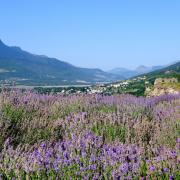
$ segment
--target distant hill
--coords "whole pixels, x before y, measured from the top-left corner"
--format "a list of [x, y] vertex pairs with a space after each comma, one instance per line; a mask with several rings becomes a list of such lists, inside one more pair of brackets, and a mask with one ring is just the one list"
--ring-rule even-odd
[[133, 70], [128, 69], [124, 68], [115, 68], [107, 72], [117, 75], [120, 75], [125, 77], [127, 79], [132, 77], [135, 76], [150, 72], [164, 68], [164, 66], [155, 66], [149, 67], [142, 65]]
[[154, 83], [155, 79], [158, 78], [171, 78], [175, 77], [176, 78], [180, 81], [180, 61], [178, 62], [176, 62], [176, 63], [161, 69], [145, 74], [141, 75], [144, 76], [146, 76], [148, 81], [151, 81], [149, 82]]
[[25, 51], [18, 47], [13, 47], [5, 45], [0, 39], [0, 84], [10, 84], [14, 81], [20, 85], [55, 85], [88, 84], [106, 82], [110, 82], [120, 80], [124, 78], [120, 75], [116, 75], [109, 73], [103, 71], [99, 69], [92, 69], [76, 67], [66, 62], [59, 60], [55, 58], [50, 58], [45, 56], [39, 55], [35, 55]]
[[138, 72], [134, 70], [130, 70], [125, 68], [120, 68], [122, 67], [118, 68], [115, 68], [107, 72], [114, 74], [124, 76], [126, 78], [128, 78], [138, 75]]
[[153, 66], [149, 67], [141, 65], [142, 66], [137, 67], [135, 70], [136, 72], [140, 74], [145, 73], [151, 72], [157, 70], [164, 68], [166, 66]]
[[[175, 89], [177, 90], [180, 86], [180, 61], [168, 66], [161, 69], [156, 70], [151, 72], [142, 74], [123, 81], [117, 82], [115, 83], [111, 83], [107, 85], [105, 85], [104, 92], [105, 93], [112, 94], [116, 94], [127, 93], [139, 96], [145, 95], [145, 92], [147, 88], [153, 88], [155, 80], [158, 78], [174, 78], [178, 80], [178, 82], [173, 84], [174, 83], [167, 83], [166, 82], [166, 88], [172, 88], [176, 87]], [[167, 86], [171, 86], [169, 87], [167, 87]]]

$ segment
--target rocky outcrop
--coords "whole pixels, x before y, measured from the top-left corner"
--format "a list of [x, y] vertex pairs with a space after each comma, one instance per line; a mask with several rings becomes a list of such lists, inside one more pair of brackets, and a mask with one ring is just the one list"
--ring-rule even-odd
[[145, 92], [147, 96], [159, 96], [165, 94], [176, 94], [180, 93], [180, 84], [176, 78], [157, 78], [154, 83], [154, 86], [150, 88], [148, 87], [146, 88], [146, 92]]
[[178, 83], [178, 82], [177, 78], [157, 78], [154, 83], [154, 87], [155, 85], [156, 87], [160, 85], [160, 86], [164, 83]]

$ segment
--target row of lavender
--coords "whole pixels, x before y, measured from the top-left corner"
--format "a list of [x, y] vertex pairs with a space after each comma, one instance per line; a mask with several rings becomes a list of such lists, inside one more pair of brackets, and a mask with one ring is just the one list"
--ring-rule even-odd
[[41, 95], [29, 91], [25, 92], [15, 90], [13, 91], [3, 91], [0, 96], [0, 129], [1, 133], [0, 138], [0, 178], [5, 179], [74, 179], [156, 179], [180, 179], [179, 166], [180, 161], [179, 157], [180, 143], [179, 134], [180, 112], [180, 95], [166, 95], [158, 97], [147, 98], [128, 95], [113, 96], [89, 95], [70, 96], [66, 97], [58, 95]]

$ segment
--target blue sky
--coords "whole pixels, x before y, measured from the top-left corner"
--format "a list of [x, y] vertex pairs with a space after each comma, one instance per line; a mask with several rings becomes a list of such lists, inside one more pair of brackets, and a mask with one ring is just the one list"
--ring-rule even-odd
[[55, 57], [81, 67], [97, 67], [107, 70], [116, 67], [122, 67], [133, 68], [139, 65], [160, 65], [169, 63], [180, 59], [180, 0], [31, 0], [27, 1], [23, 0], [0, 0], [0, 37], [7, 45], [17, 45], [30, 52], [38, 54], [44, 54], [51, 57]]

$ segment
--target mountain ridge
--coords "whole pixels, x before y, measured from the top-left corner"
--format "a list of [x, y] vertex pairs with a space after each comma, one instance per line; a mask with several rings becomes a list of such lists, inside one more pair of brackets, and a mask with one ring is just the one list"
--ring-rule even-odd
[[124, 75], [124, 76], [126, 79], [139, 75], [150, 72], [152, 72], [152, 71], [164, 68], [166, 66], [149, 66], [141, 65], [136, 68], [131, 70], [132, 69], [125, 68], [119, 67], [121, 68], [116, 68], [112, 69], [109, 71], [108, 72], [113, 74], [120, 75]]
[[66, 84], [64, 85], [71, 84], [92, 84], [96, 83], [109, 82], [123, 79], [123, 77], [119, 75], [115, 75], [110, 73], [105, 72], [99, 69], [94, 69], [77, 67], [73, 65], [55, 58], [51, 58], [43, 55], [35, 55], [23, 50], [19, 47], [15, 46], [6, 46], [0, 39], [0, 69], [5, 70], [0, 72], [0, 79], [1, 83], [4, 81], [10, 81], [8, 82], [14, 81], [18, 84], [23, 85], [59, 85]]

